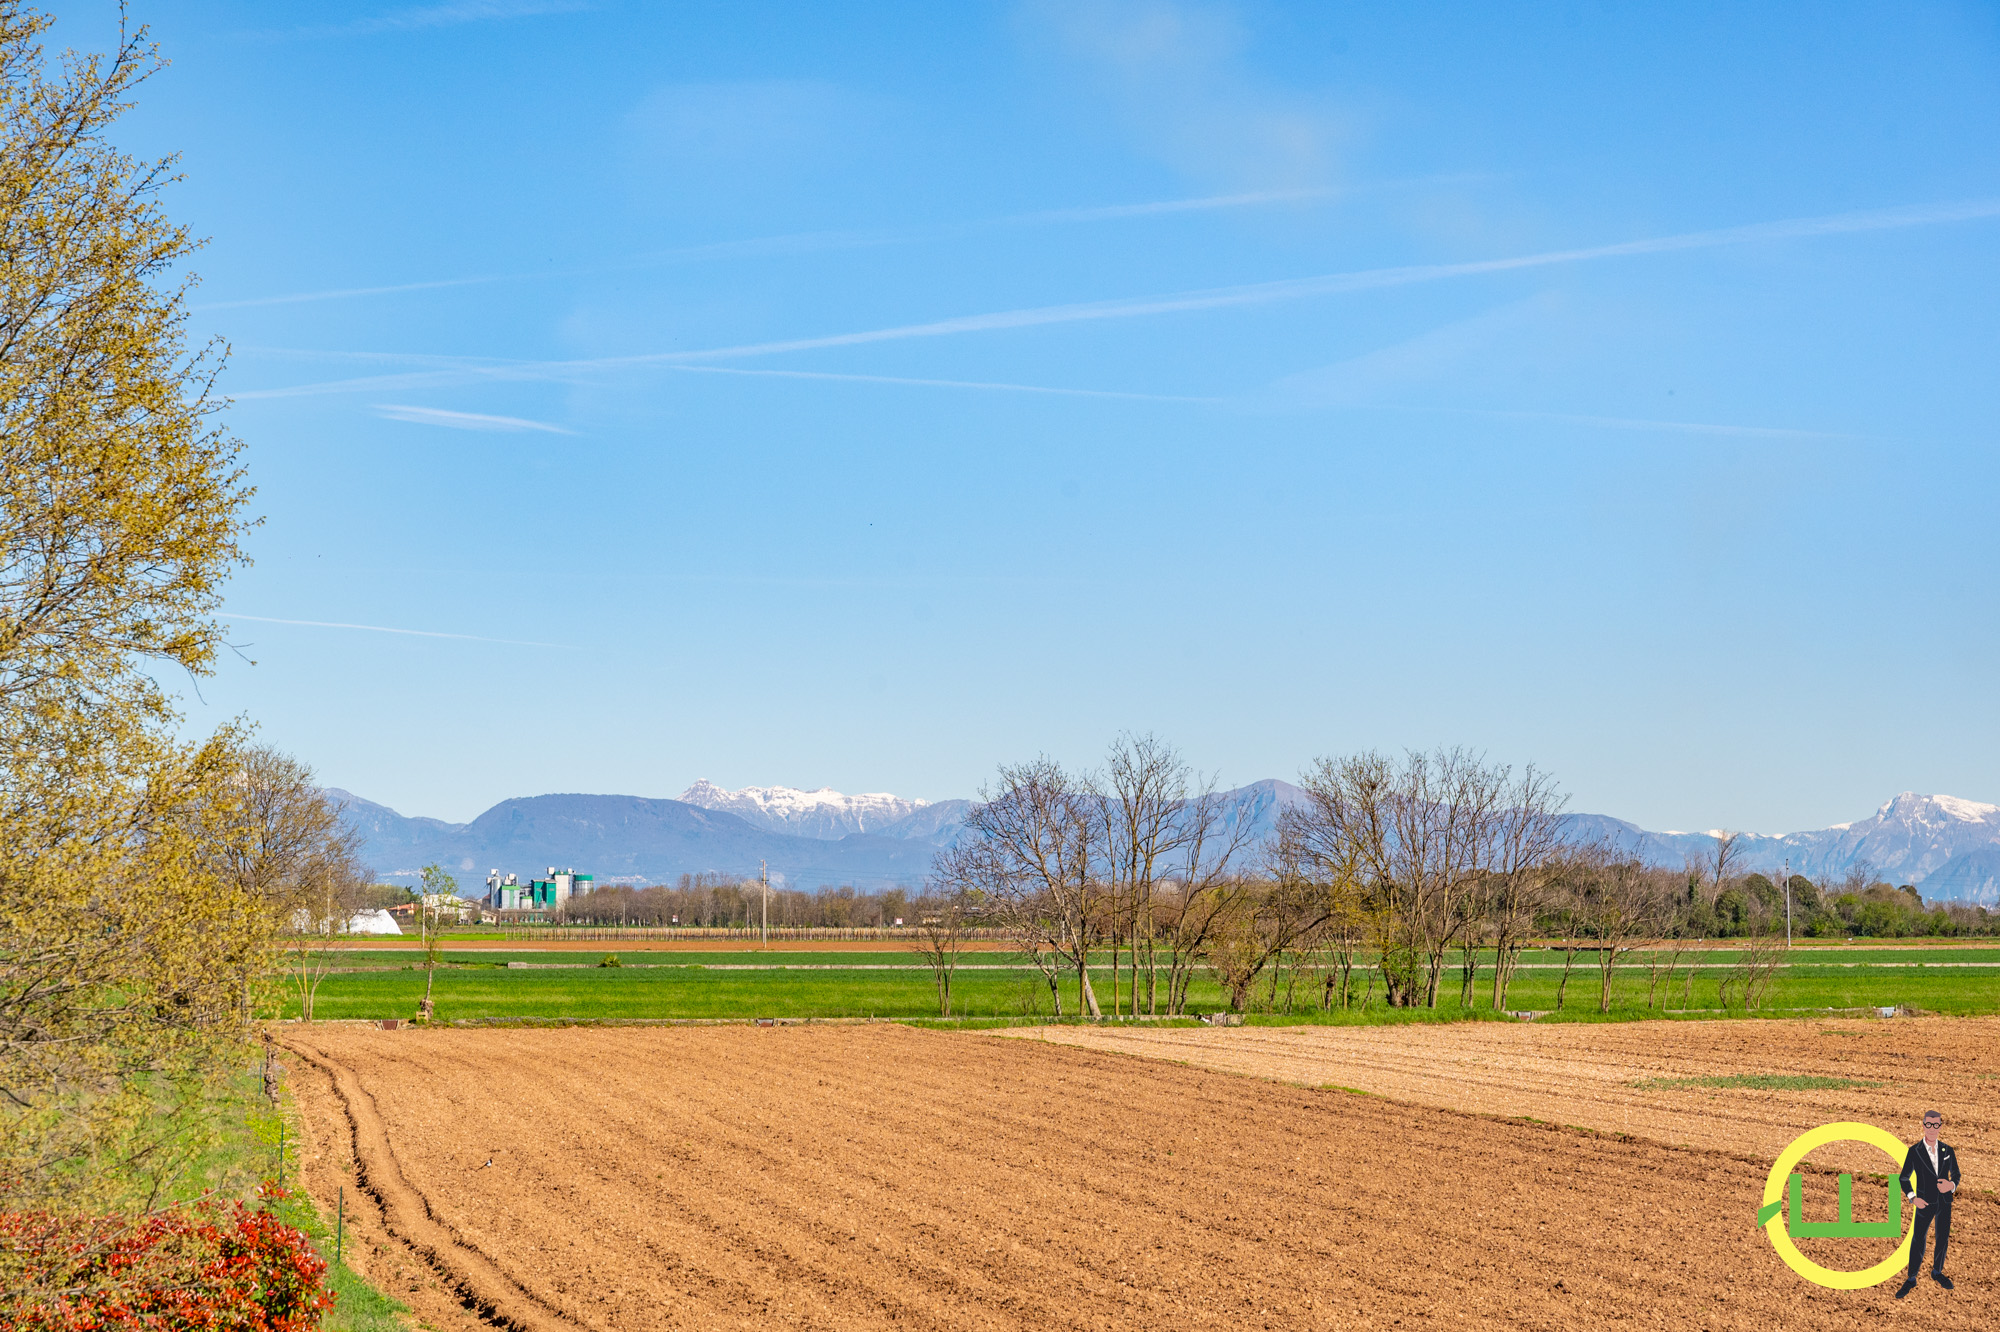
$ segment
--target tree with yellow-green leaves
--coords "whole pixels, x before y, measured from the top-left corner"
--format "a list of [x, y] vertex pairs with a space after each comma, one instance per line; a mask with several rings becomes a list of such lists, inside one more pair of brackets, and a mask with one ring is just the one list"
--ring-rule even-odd
[[200, 1141], [190, 1130], [218, 1071], [239, 1066], [252, 1035], [253, 990], [267, 976], [279, 896], [268, 872], [245, 864], [249, 751], [234, 729], [192, 746], [175, 740], [175, 702], [156, 677], [209, 672], [224, 638], [214, 615], [249, 521], [240, 443], [223, 427], [215, 384], [224, 349], [186, 343], [187, 261], [197, 245], [161, 208], [174, 162], [134, 160], [109, 141], [110, 128], [160, 61], [142, 31], [125, 33], [110, 56], [50, 55], [40, 43], [52, 20], [21, 4], [0, 0], [0, 1209], [110, 1209], [154, 1200]]

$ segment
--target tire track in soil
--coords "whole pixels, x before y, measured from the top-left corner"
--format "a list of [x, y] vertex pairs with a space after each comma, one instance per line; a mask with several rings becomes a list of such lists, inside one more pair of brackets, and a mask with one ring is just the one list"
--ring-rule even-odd
[[[1764, 1167], [1752, 1158], [1605, 1138], [1039, 1043], [887, 1028], [431, 1032], [315, 1031], [306, 1039], [373, 1098], [403, 1174], [436, 1219], [572, 1325], [611, 1328], [1326, 1328], [1442, 1322], [1465, 1328], [1869, 1327], [1891, 1308], [1887, 1291], [1820, 1292], [1785, 1273], [1751, 1224]], [[1924, 1291], [1931, 1327], [1986, 1326], [1993, 1264], [1976, 1239], [1959, 1249], [1960, 1294]], [[1967, 1197], [1959, 1224], [1967, 1238], [1991, 1227], [1992, 1201]]]
[[513, 1283], [486, 1257], [435, 1216], [427, 1199], [405, 1179], [373, 1099], [350, 1070], [312, 1050], [290, 1042], [280, 1044], [325, 1074], [351, 1132], [357, 1189], [374, 1202], [385, 1230], [438, 1274], [466, 1309], [488, 1323], [515, 1332], [565, 1332], [568, 1326], [559, 1315]]

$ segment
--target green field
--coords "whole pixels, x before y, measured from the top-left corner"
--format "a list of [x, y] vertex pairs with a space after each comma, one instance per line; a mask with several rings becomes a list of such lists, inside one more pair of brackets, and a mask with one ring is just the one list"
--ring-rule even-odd
[[[436, 1016], [444, 1021], [505, 1019], [924, 1018], [938, 1015], [929, 970], [917, 955], [897, 952], [621, 952], [619, 967], [599, 967], [606, 952], [448, 952], [436, 976]], [[1765, 1013], [1900, 1006], [1954, 1015], [2000, 1013], [2000, 950], [1975, 948], [1868, 948], [1848, 946], [1795, 950], [1761, 1011]], [[419, 954], [385, 951], [350, 954], [320, 988], [316, 1015], [322, 1019], [411, 1017], [425, 985]], [[954, 1013], [985, 1020], [1048, 1016], [1048, 989], [1033, 969], [1005, 952], [964, 954], [954, 985]], [[1647, 1009], [1644, 956], [1619, 966], [1613, 991], [1613, 1018], [1725, 1015], [1717, 993], [1737, 954], [1720, 950], [1700, 954], [1691, 999], [1679, 977], [1653, 1009]], [[1274, 1004], [1261, 985], [1251, 1013], [1292, 1021], [1410, 1020], [1411, 1013], [1385, 1011], [1379, 1000], [1367, 1009], [1321, 1013], [1316, 1004], [1317, 981], [1301, 978], [1288, 1014], [1282, 986]], [[1554, 1010], [1561, 955], [1538, 950], [1525, 953], [1507, 1005], [1514, 1010]], [[1598, 1020], [1595, 958], [1582, 955], [1571, 976], [1562, 1019]], [[1425, 1015], [1447, 1020], [1488, 1013], [1491, 967], [1482, 967], [1471, 1011], [1459, 1007], [1457, 969], [1446, 970], [1439, 1009]], [[1215, 1012], [1228, 1006], [1222, 989], [1204, 975], [1191, 989], [1190, 1011]], [[1110, 1010], [1109, 959], [1091, 969], [1099, 1003]], [[1074, 980], [1064, 986], [1064, 1014], [1076, 1013]], [[1357, 989], [1366, 992], [1366, 974], [1357, 971]]]

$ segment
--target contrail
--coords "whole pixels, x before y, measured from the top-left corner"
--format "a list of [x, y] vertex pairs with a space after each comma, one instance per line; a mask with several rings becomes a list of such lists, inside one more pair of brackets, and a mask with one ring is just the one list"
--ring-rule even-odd
[[1899, 229], [2000, 216], [2000, 199], [1951, 205], [1908, 208], [1795, 219], [1479, 261], [1372, 269], [1140, 298], [1018, 309], [858, 332], [739, 345], [692, 352], [657, 353], [570, 363], [597, 367], [764, 355], [900, 340], [1251, 305], [1628, 256], [1665, 253], [1816, 236]]
[[2000, 217], [2000, 200], [1980, 200], [1776, 221], [1562, 250], [1455, 263], [1378, 268], [1152, 296], [998, 311], [877, 329], [687, 351], [646, 353], [564, 361], [497, 363], [491, 366], [360, 378], [237, 393], [235, 399], [271, 398], [389, 387], [427, 387], [481, 378], [518, 379], [560, 378], [590, 371], [752, 357], [933, 337], [1248, 306], [1623, 257], [1689, 251], [1755, 243], [1921, 227]]
[[376, 404], [375, 411], [382, 417], [403, 422], [477, 431], [516, 432], [538, 432], [574, 436], [574, 430], [551, 423], [524, 418], [456, 411], [400, 404]]
[[1407, 185], [1463, 179], [1449, 176], [1356, 187], [1283, 190], [1046, 210], [919, 227], [793, 233], [703, 243], [636, 255], [624, 262], [507, 274], [494, 274], [200, 303], [191, 307], [199, 312], [313, 302], [446, 288], [598, 274], [685, 262], [901, 244], [997, 229], [1101, 221], [1304, 202]]
[[1212, 404], [1226, 401], [1222, 398], [1029, 385], [1002, 382], [950, 380], [864, 374], [758, 369], [716, 366], [672, 364], [664, 368], [680, 372], [852, 382], [997, 391], [1036, 394], [1150, 401]]
[[1544, 411], [1381, 404], [1356, 404], [1367, 410], [1453, 414], [1505, 419], [1540, 420], [1608, 429], [1642, 431], [1666, 431], [1695, 434], [1776, 439], [1858, 440], [1865, 437], [1856, 434], [1787, 427], [1774, 427], [1616, 417]]
[[299, 626], [368, 631], [390, 634], [474, 641], [499, 644], [577, 650], [570, 645], [496, 638], [475, 635], [417, 630], [341, 622], [328, 622], [260, 616], [231, 612], [226, 615], [226, 619]]
[[377, 286], [350, 288], [196, 304], [189, 308], [199, 311], [234, 309], [341, 299], [354, 297], [485, 284], [513, 280], [509, 275], [494, 275], [456, 278]]
[[354, 391], [455, 386], [478, 379], [545, 379], [555, 377], [536, 365], [497, 365], [490, 367], [467, 365], [456, 368], [358, 377], [268, 389], [241, 391], [226, 395], [232, 402], [317, 395]]

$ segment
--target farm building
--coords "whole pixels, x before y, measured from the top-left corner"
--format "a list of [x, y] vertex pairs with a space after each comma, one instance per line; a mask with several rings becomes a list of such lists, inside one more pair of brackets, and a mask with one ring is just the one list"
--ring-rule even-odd
[[546, 878], [532, 879], [524, 886], [512, 872], [503, 877], [497, 867], [489, 872], [484, 905], [492, 911], [504, 913], [533, 913], [537, 918], [554, 912], [572, 897], [586, 895], [594, 890], [594, 877], [589, 874], [578, 874], [572, 867], [559, 871], [551, 865]]

